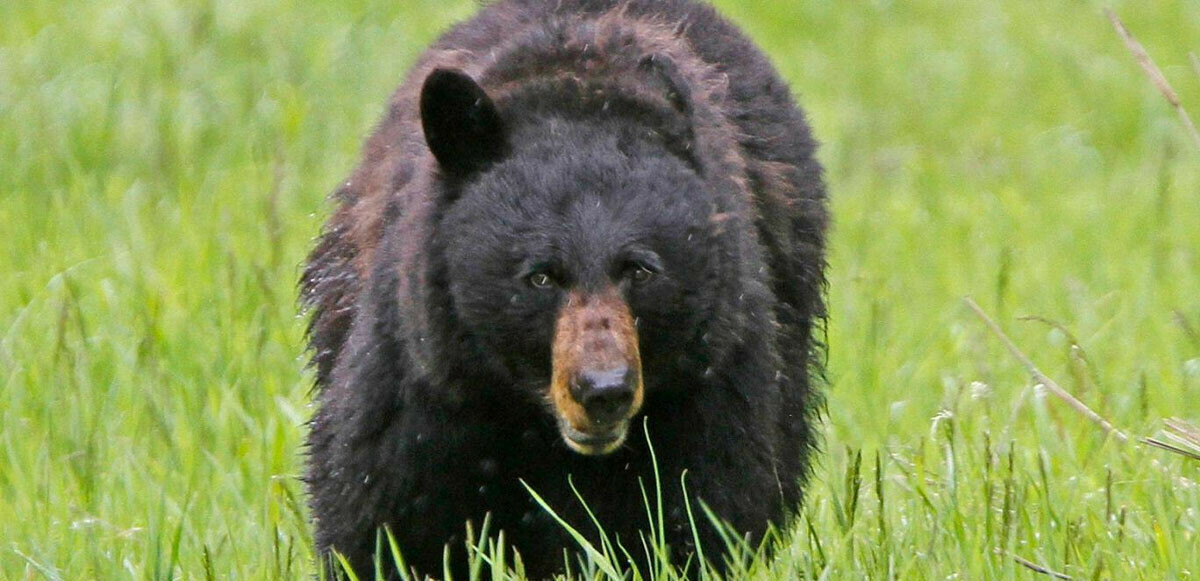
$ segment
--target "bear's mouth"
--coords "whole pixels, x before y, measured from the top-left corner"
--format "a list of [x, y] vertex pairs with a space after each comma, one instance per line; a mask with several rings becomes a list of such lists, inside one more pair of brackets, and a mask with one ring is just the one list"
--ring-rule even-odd
[[554, 410], [563, 440], [573, 451], [587, 455], [608, 454], [620, 448], [626, 437], [630, 420], [641, 408], [644, 390], [636, 329], [630, 308], [615, 288], [594, 294], [572, 290], [558, 313], [552, 348], [552, 376], [548, 400]]
[[624, 444], [628, 431], [628, 421], [624, 421], [604, 432], [597, 434], [584, 432], [570, 425], [568, 421], [560, 420], [560, 433], [564, 441], [573, 451], [585, 455], [601, 455], [608, 454], [618, 449]]

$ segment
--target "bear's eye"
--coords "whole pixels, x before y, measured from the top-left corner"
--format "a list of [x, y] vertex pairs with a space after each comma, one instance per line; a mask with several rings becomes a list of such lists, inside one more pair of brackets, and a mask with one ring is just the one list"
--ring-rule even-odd
[[644, 283], [653, 277], [654, 272], [645, 266], [640, 264], [633, 264], [626, 270], [626, 277], [634, 283]]
[[549, 275], [543, 272], [536, 272], [528, 276], [526, 280], [530, 286], [540, 289], [548, 289], [554, 287], [554, 281]]

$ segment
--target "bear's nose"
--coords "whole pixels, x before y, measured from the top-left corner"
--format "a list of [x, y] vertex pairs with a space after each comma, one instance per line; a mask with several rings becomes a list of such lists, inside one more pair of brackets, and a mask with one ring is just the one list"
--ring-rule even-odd
[[582, 370], [571, 384], [572, 395], [583, 407], [592, 422], [601, 425], [611, 424], [624, 420], [632, 405], [635, 393], [633, 371], [624, 365], [620, 367], [604, 370]]

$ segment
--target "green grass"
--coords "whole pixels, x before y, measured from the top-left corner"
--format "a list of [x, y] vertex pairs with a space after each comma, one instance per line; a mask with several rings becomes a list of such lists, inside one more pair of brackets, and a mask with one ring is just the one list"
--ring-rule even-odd
[[[993, 314], [1043, 370], [1119, 426], [1138, 436], [1156, 434], [1164, 417], [1200, 418], [1200, 159], [1173, 111], [1143, 76], [1095, 2], [737, 2], [718, 2], [759, 41], [795, 86], [821, 139], [835, 215], [831, 257], [828, 445], [795, 534], [774, 560], [755, 564], [751, 578], [1041, 578], [1016, 558], [1082, 579], [1182, 579], [1200, 576], [1200, 462], [1107, 439], [1094, 425], [1041, 391], [960, 301], [969, 294]], [[313, 570], [297, 454], [309, 408], [294, 290], [300, 264], [329, 207], [323, 197], [351, 171], [361, 143], [405, 69], [439, 29], [473, 12], [470, 2], [242, 0], [23, 0], [0, 2], [0, 453], [0, 579], [301, 578]], [[1200, 72], [1188, 66], [1187, 51], [1200, 51], [1200, 12], [1191, 0], [1114, 3], [1195, 115], [1200, 116]], [[1025, 314], [1046, 317], [1063, 328], [1017, 319]]]

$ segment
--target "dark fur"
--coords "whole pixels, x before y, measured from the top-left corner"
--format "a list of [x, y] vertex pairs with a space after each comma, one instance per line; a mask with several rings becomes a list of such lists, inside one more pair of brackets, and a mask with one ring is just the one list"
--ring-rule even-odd
[[[756, 538], [798, 506], [815, 447], [820, 345], [813, 337], [823, 319], [825, 193], [809, 130], [783, 81], [750, 42], [709, 7], [687, 0], [501, 0], [444, 35], [415, 65], [368, 144], [361, 165], [335, 195], [339, 206], [309, 260], [302, 282], [302, 300], [312, 313], [309, 335], [317, 377], [317, 412], [311, 423], [307, 480], [319, 552], [337, 549], [361, 572], [370, 572], [378, 527], [389, 525], [410, 564], [423, 573], [440, 574], [445, 543], [460, 552], [466, 520], [479, 524], [488, 512], [536, 579], [561, 569], [572, 542], [519, 484], [522, 478], [582, 532], [594, 529], [568, 484], [568, 475], [607, 530], [637, 556], [647, 522], [640, 483], [654, 483], [642, 422], [647, 424], [662, 476], [668, 539], [681, 564], [694, 549], [678, 483], [686, 469], [688, 489], [736, 528]], [[545, 403], [554, 317], [562, 294], [532, 294], [514, 278], [522, 260], [550, 255], [575, 288], [598, 288], [607, 283], [606, 262], [625, 243], [647, 245], [662, 255], [666, 268], [653, 284], [625, 295], [638, 322], [646, 401], [624, 448], [606, 456], [581, 456], [565, 447]], [[462, 69], [495, 99], [510, 137], [501, 161], [463, 175], [440, 169], [422, 135], [418, 103], [422, 83], [434, 69]], [[723, 545], [705, 525], [698, 532], [712, 559]]]

